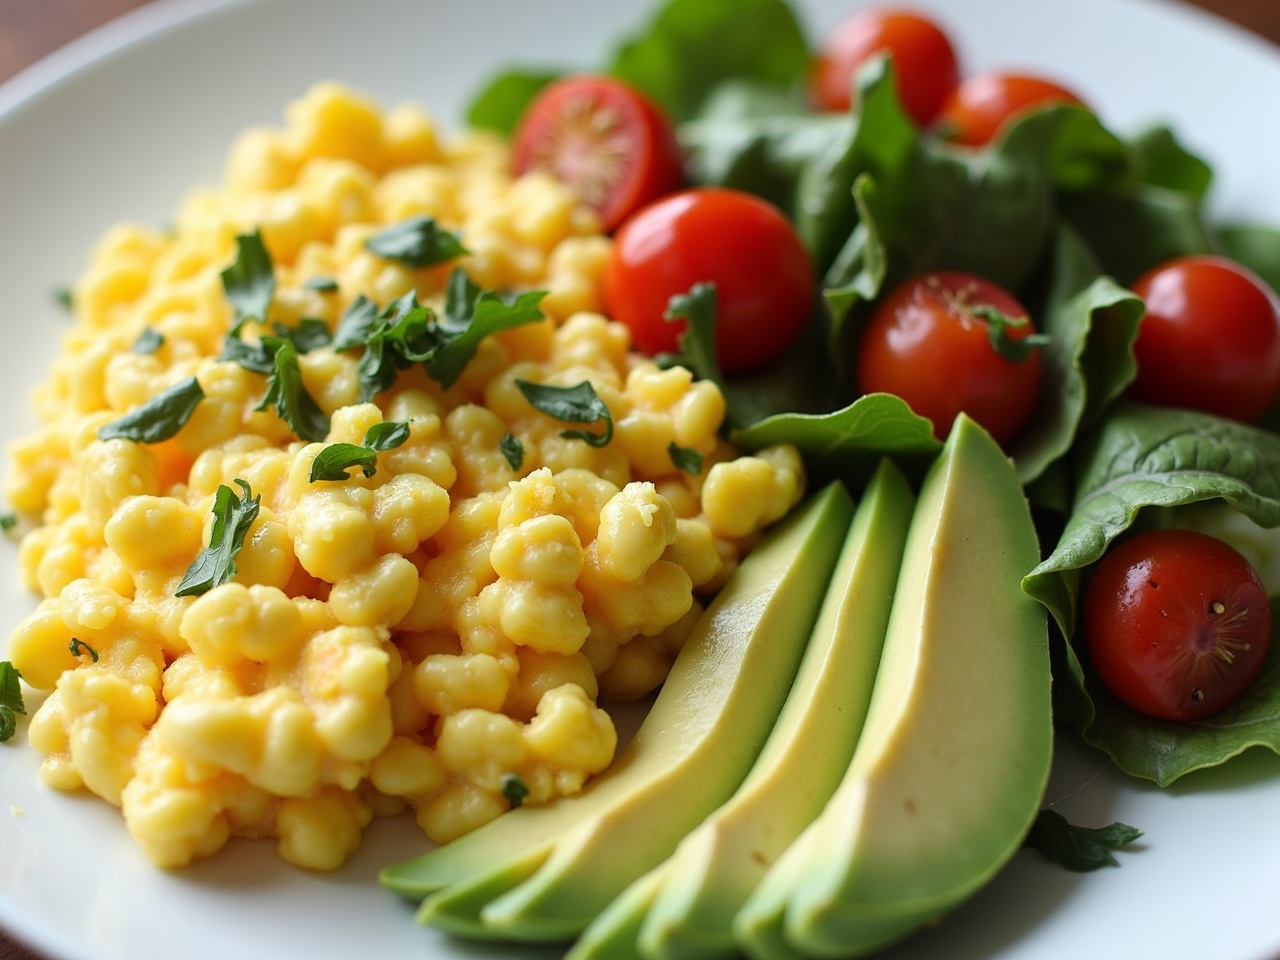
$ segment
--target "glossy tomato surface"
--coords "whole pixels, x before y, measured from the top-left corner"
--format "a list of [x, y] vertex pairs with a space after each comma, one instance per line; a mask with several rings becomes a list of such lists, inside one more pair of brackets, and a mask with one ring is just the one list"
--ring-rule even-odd
[[1083, 104], [1082, 100], [1075, 93], [1048, 79], [1032, 75], [1000, 72], [989, 72], [965, 78], [954, 90], [940, 111], [937, 127], [950, 141], [966, 146], [979, 147], [994, 142], [1010, 120], [1031, 109], [1056, 104]]
[[517, 173], [543, 169], [570, 187], [577, 197], [600, 214], [605, 231], [610, 231], [641, 206], [683, 186], [682, 156], [671, 124], [656, 104], [626, 84], [607, 77], [573, 76], [551, 83], [530, 103], [514, 136], [514, 163]]
[[[934, 272], [911, 279], [888, 293], [875, 308], [861, 336], [856, 361], [858, 385], [863, 393], [884, 392], [900, 395], [915, 412], [931, 420], [937, 438], [945, 438], [958, 412], [965, 411], [1003, 445], [1016, 436], [1035, 410], [1042, 377], [1040, 348], [1019, 343], [1037, 332], [1024, 307], [1007, 291], [981, 278], [958, 272]], [[993, 313], [1016, 322], [1004, 327], [1004, 334], [1012, 343], [1002, 354], [992, 342]]]
[[730, 376], [754, 372], [779, 357], [796, 340], [808, 320], [815, 300], [815, 279], [807, 251], [787, 218], [774, 206], [747, 193], [721, 188], [696, 188], [671, 195], [641, 210], [618, 230], [604, 276], [605, 301], [610, 315], [630, 328], [635, 347], [649, 355], [674, 351], [685, 322], [664, 319], [671, 297], [688, 293], [697, 283], [714, 283], [717, 293], [716, 351], [721, 371]]
[[959, 81], [958, 57], [947, 34], [932, 20], [911, 11], [894, 9], [872, 9], [852, 14], [836, 26], [821, 44], [814, 66], [811, 83], [813, 103], [821, 110], [840, 111], [850, 109], [855, 75], [859, 68], [878, 53], [886, 53], [891, 57], [900, 100], [906, 112], [922, 127], [931, 123]]
[[1154, 404], [1194, 408], [1247, 422], [1257, 421], [1276, 401], [1280, 391], [1280, 301], [1273, 290], [1251, 271], [1227, 259], [1210, 256], [1188, 256], [1161, 264], [1135, 282], [1133, 289], [1147, 304], [1134, 349], [1139, 369], [1130, 396]]
[[1149, 531], [1112, 546], [1097, 565], [1085, 592], [1084, 627], [1090, 662], [1104, 685], [1121, 701], [1144, 714], [1163, 720], [1188, 721], [1208, 716], [1238, 699], [1257, 677], [1271, 638], [1271, 614], [1266, 592], [1249, 562], [1225, 542], [1203, 533], [1173, 529]]

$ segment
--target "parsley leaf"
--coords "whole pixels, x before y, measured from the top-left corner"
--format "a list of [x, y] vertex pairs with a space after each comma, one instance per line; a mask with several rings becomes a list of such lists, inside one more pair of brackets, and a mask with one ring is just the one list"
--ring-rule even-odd
[[349, 350], [364, 345], [378, 322], [379, 312], [376, 304], [361, 293], [348, 305], [338, 323], [332, 341], [333, 348], [337, 351]]
[[1142, 831], [1118, 821], [1102, 828], [1087, 828], [1072, 824], [1055, 811], [1046, 808], [1040, 811], [1023, 844], [1036, 850], [1051, 861], [1076, 872], [1089, 872], [1105, 866], [1117, 866], [1118, 862], [1111, 852], [1127, 846], [1142, 836]]
[[258, 229], [252, 233], [236, 236], [237, 254], [235, 261], [221, 273], [224, 292], [234, 311], [232, 333], [236, 334], [249, 322], [264, 322], [275, 291], [275, 281], [273, 264]]
[[548, 416], [564, 422], [589, 424], [604, 421], [604, 431], [598, 434], [583, 430], [566, 430], [561, 432], [561, 436], [572, 439], [581, 439], [594, 447], [602, 447], [608, 444], [612, 438], [614, 427], [611, 414], [608, 408], [595, 392], [590, 382], [585, 380], [573, 386], [561, 387], [531, 382], [516, 378], [514, 383], [533, 407]]
[[11, 512], [0, 513], [0, 533], [8, 533], [17, 527], [19, 521], [17, 515]]
[[69, 651], [73, 657], [79, 658], [82, 653], [86, 653], [91, 657], [91, 662], [96, 663], [99, 661], [99, 654], [93, 647], [77, 638], [72, 637], [69, 643]]
[[410, 426], [408, 421], [389, 421], [372, 425], [366, 432], [363, 445], [344, 443], [331, 444], [323, 448], [313, 460], [309, 478], [311, 482], [348, 480], [348, 468], [359, 466], [366, 477], [372, 477], [376, 471], [376, 458], [379, 453], [401, 446], [410, 436]]
[[413, 269], [450, 261], [467, 253], [467, 249], [461, 244], [459, 235], [439, 227], [435, 219], [429, 216], [419, 215], [404, 220], [369, 237], [365, 244], [366, 249], [383, 258], [396, 261]]
[[303, 282], [302, 287], [308, 290], [324, 293], [330, 293], [339, 291], [339, 284], [334, 278], [326, 276], [315, 276], [307, 279]]
[[687, 293], [670, 297], [664, 317], [669, 323], [683, 319], [688, 325], [678, 338], [678, 362], [700, 378], [712, 381], [723, 389], [724, 383], [716, 356], [715, 335], [718, 312], [718, 297], [715, 283], [703, 282], [694, 285]]
[[102, 440], [121, 438], [143, 443], [157, 443], [173, 437], [189, 419], [205, 395], [197, 379], [193, 376], [175, 384], [117, 420], [100, 427], [96, 436]]
[[272, 325], [276, 335], [293, 343], [299, 353], [303, 354], [330, 344], [332, 338], [326, 322], [322, 319], [314, 317], [303, 317], [296, 328], [277, 323]]
[[274, 337], [262, 337], [262, 344], [272, 355], [272, 370], [268, 375], [267, 390], [255, 409], [264, 411], [270, 405], [301, 440], [322, 441], [329, 432], [330, 420], [307, 391], [302, 381], [297, 349], [290, 340]]
[[217, 489], [213, 506], [214, 519], [208, 546], [203, 548], [186, 571], [175, 592], [176, 596], [198, 596], [231, 579], [236, 573], [235, 557], [242, 547], [248, 532], [260, 509], [260, 495], [251, 497], [250, 484], [237, 477], [234, 482], [243, 490], [243, 497], [238, 497], [230, 487], [221, 484]]
[[0, 742], [9, 741], [16, 731], [16, 714], [26, 714], [20, 683], [20, 674], [9, 661], [0, 661]]
[[62, 308], [68, 312], [74, 311], [74, 295], [71, 287], [67, 286], [59, 286], [53, 290], [53, 297], [56, 303]]
[[505, 432], [498, 445], [500, 450], [513, 470], [518, 471], [523, 463], [524, 450], [522, 442], [510, 432]]
[[667, 446], [667, 451], [673, 465], [682, 472], [696, 476], [702, 472], [703, 456], [699, 451], [689, 448], [680, 447], [673, 441]]
[[483, 339], [498, 331], [544, 319], [539, 304], [547, 291], [529, 291], [508, 302], [492, 291], [484, 291], [469, 278], [465, 271], [459, 268], [452, 271], [447, 284], [444, 314], [439, 323], [444, 335], [439, 345], [427, 362], [428, 373], [445, 388], [452, 386], [474, 355]]
[[528, 786], [520, 775], [513, 773], [503, 774], [501, 781], [501, 789], [503, 794], [509, 801], [511, 808], [516, 808], [522, 805], [523, 801], [530, 793]]
[[131, 347], [132, 352], [138, 354], [153, 354], [164, 344], [164, 337], [160, 332], [147, 325], [140, 333]]

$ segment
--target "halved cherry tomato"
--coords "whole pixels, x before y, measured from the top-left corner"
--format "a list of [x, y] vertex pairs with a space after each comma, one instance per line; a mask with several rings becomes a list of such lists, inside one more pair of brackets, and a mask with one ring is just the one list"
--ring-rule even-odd
[[1195, 408], [1246, 422], [1256, 421], [1276, 402], [1280, 392], [1280, 300], [1267, 283], [1243, 266], [1221, 257], [1194, 255], [1168, 261], [1142, 276], [1132, 287], [1147, 305], [1134, 348], [1138, 366], [1137, 378], [1130, 389], [1131, 396], [1154, 404]]
[[900, 100], [906, 112], [918, 125], [925, 126], [932, 121], [959, 81], [958, 59], [949, 38], [937, 24], [918, 14], [903, 10], [876, 9], [855, 13], [838, 24], [827, 37], [818, 54], [811, 79], [812, 97], [819, 110], [841, 111], [850, 109], [854, 79], [858, 69], [874, 55], [884, 52], [891, 56]]
[[1238, 699], [1258, 676], [1271, 638], [1271, 614], [1267, 593], [1251, 565], [1234, 548], [1210, 535], [1184, 530], [1163, 529], [1142, 533], [1111, 547], [1098, 564], [1085, 591], [1084, 631], [1091, 664], [1106, 688], [1128, 706], [1160, 720], [1189, 721], [1208, 716]]
[[731, 376], [755, 371], [780, 356], [799, 336], [809, 317], [815, 297], [815, 278], [807, 251], [787, 218], [775, 206], [744, 192], [720, 188], [696, 188], [671, 195], [641, 210], [619, 228], [604, 274], [605, 301], [610, 315], [630, 328], [635, 348], [650, 354], [674, 351], [685, 322], [671, 322], [664, 318], [671, 297], [687, 293], [696, 283], [715, 283], [717, 294], [716, 352], [722, 372]]
[[[1019, 433], [1035, 408], [1043, 372], [1039, 347], [1020, 343], [1036, 331], [1024, 307], [1007, 291], [977, 276], [956, 272], [932, 272], [907, 281], [886, 295], [874, 310], [862, 334], [856, 361], [858, 385], [864, 393], [885, 392], [898, 395], [917, 413], [929, 419], [939, 440], [947, 435], [958, 412], [965, 411], [1003, 445]], [[1003, 348], [1000, 352], [992, 341], [992, 324], [1000, 324], [994, 335]]]
[[517, 174], [536, 169], [547, 171], [570, 187], [578, 198], [600, 214], [605, 231], [610, 231], [641, 206], [683, 186], [682, 156], [671, 123], [652, 101], [626, 84], [607, 77], [574, 76], [557, 81], [544, 88], [526, 110], [514, 137], [514, 163]]
[[1031, 109], [1057, 104], [1084, 105], [1079, 96], [1054, 82], [1042, 77], [1012, 73], [993, 72], [966, 77], [952, 93], [938, 116], [937, 128], [948, 140], [965, 146], [980, 147], [995, 141], [1008, 121]]

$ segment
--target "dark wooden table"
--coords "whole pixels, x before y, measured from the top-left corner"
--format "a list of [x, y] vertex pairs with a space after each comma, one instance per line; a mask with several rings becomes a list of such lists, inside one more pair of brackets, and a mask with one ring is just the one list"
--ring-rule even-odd
[[[0, 82], [77, 36], [131, 9], [151, 0], [0, 0]], [[1191, 0], [1195, 5], [1214, 12], [1243, 26], [1280, 45], [1280, 0]], [[42, 960], [38, 956], [0, 932], [0, 960]]]

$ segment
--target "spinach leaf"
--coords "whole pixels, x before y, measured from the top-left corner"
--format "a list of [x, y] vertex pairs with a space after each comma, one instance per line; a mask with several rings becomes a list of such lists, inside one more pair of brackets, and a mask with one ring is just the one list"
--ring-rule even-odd
[[25, 715], [26, 711], [20, 683], [20, 674], [8, 660], [0, 661], [0, 743], [10, 740], [16, 732], [16, 715]]
[[572, 439], [580, 439], [595, 447], [606, 446], [612, 439], [614, 427], [610, 410], [595, 392], [589, 380], [567, 387], [562, 387], [532, 382], [516, 378], [515, 384], [527, 401], [540, 412], [554, 419], [570, 423], [594, 424], [603, 420], [605, 429], [599, 434], [584, 430], [563, 430], [561, 436]]
[[302, 379], [297, 350], [292, 341], [276, 337], [262, 337], [262, 344], [272, 358], [271, 370], [267, 376], [267, 391], [254, 409], [264, 410], [271, 406], [280, 417], [301, 440], [322, 441], [329, 432], [330, 420], [306, 389]]
[[232, 264], [222, 271], [221, 276], [224, 292], [233, 310], [232, 334], [237, 334], [249, 322], [264, 323], [274, 295], [276, 284], [272, 262], [259, 230], [253, 232], [236, 237], [237, 255]]
[[491, 129], [508, 136], [512, 134], [525, 110], [542, 89], [563, 75], [565, 71], [533, 68], [510, 70], [490, 79], [472, 99], [465, 114], [468, 125], [478, 129]]
[[121, 438], [148, 444], [161, 442], [174, 436], [190, 418], [205, 395], [197, 379], [193, 376], [178, 382], [120, 418], [99, 428], [97, 435], [100, 440]]
[[1079, 430], [1093, 422], [1123, 391], [1137, 372], [1131, 349], [1144, 308], [1140, 299], [1101, 273], [1090, 252], [1070, 228], [1061, 227], [1058, 232], [1050, 274], [1050, 287], [1039, 325], [1049, 340], [1042, 348], [1043, 381], [1037, 411], [1010, 450], [1024, 485], [1037, 478], [1053, 463], [1069, 451]]
[[1040, 811], [1024, 842], [1024, 846], [1034, 849], [1051, 861], [1076, 872], [1090, 872], [1106, 866], [1118, 866], [1113, 851], [1129, 846], [1142, 836], [1142, 831], [1121, 822], [1114, 822], [1104, 827], [1096, 828], [1082, 827], [1071, 823], [1055, 811], [1046, 808]]
[[365, 435], [363, 445], [348, 443], [329, 444], [319, 451], [313, 461], [309, 477], [310, 482], [325, 481], [344, 481], [349, 478], [348, 471], [351, 467], [360, 467], [365, 477], [372, 477], [376, 471], [376, 460], [378, 454], [402, 445], [410, 437], [410, 426], [408, 421], [388, 421], [371, 425]]
[[234, 577], [236, 570], [235, 557], [242, 548], [247, 535], [260, 510], [260, 495], [252, 496], [249, 484], [237, 477], [234, 482], [242, 489], [243, 496], [238, 498], [230, 487], [221, 484], [217, 489], [212, 510], [214, 517], [209, 544], [201, 550], [187, 570], [176, 588], [175, 596], [193, 596], [202, 594]]
[[619, 45], [605, 71], [650, 95], [677, 121], [691, 117], [705, 97], [720, 83], [731, 78], [745, 78], [781, 88], [800, 84], [811, 61], [808, 42], [793, 10], [785, 0], [665, 0], [645, 28]]
[[464, 255], [468, 252], [462, 244], [458, 234], [444, 229], [430, 216], [418, 215], [395, 224], [369, 237], [365, 244], [366, 249], [381, 257], [401, 263], [409, 268], [419, 268], [446, 262]]

